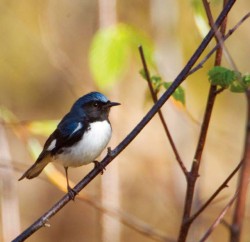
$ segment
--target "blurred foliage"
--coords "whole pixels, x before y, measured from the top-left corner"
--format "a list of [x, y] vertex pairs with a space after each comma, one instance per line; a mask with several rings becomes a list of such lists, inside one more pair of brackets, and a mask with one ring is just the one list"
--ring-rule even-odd
[[223, 88], [227, 88], [232, 92], [234, 92], [239, 93], [244, 92], [249, 88], [250, 84], [250, 75], [242, 75], [242, 73], [219, 66], [214, 66], [208, 73], [209, 79], [212, 85], [217, 85]]
[[[160, 91], [162, 87], [166, 90], [171, 86], [172, 82], [167, 82], [163, 81], [161, 77], [159, 76], [154, 75], [150, 77], [150, 80], [152, 84], [154, 90], [156, 94]], [[185, 92], [184, 90], [180, 85], [174, 92], [172, 95], [173, 98], [177, 101], [185, 105]], [[143, 78], [147, 81], [146, 75], [144, 70], [141, 70], [140, 73]]]
[[30, 132], [35, 135], [39, 135], [48, 136], [53, 132], [55, 128], [58, 123], [58, 120], [45, 120], [41, 121], [37, 121], [27, 122], [27, 127]]
[[89, 52], [89, 58], [90, 68], [97, 86], [102, 89], [112, 86], [128, 69], [128, 65], [130, 61], [133, 54], [138, 53], [137, 49], [139, 45], [143, 45], [145, 50], [145, 55], [148, 62], [151, 67], [154, 67], [153, 52], [153, 45], [150, 39], [138, 30], [128, 25], [124, 24], [119, 24], [114, 26], [97, 31], [93, 38], [91, 46]]
[[202, 1], [198, 0], [192, 0], [192, 4], [194, 12], [194, 17], [195, 23], [202, 37], [204, 37], [207, 33], [209, 31], [209, 27], [205, 10], [204, 9]]
[[0, 106], [0, 120], [1, 120], [5, 123], [15, 122], [16, 120], [16, 118], [14, 114], [7, 108], [3, 106]]

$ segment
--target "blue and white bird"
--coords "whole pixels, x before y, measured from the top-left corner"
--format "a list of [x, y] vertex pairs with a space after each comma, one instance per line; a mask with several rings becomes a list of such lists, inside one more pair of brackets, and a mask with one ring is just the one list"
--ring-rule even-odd
[[98, 157], [107, 145], [111, 137], [112, 129], [108, 118], [111, 107], [120, 105], [120, 103], [110, 101], [102, 94], [98, 92], [91, 92], [78, 99], [73, 105], [71, 109], [63, 118], [58, 125], [56, 129], [49, 137], [46, 142], [42, 151], [34, 164], [21, 176], [19, 180], [26, 178], [31, 179], [39, 175], [48, 163], [53, 162], [57, 162], [64, 166], [66, 176], [68, 192], [73, 200], [76, 193], [69, 185], [68, 178], [68, 167], [76, 167], [88, 164], [92, 162], [97, 166], [101, 165], [95, 159]]

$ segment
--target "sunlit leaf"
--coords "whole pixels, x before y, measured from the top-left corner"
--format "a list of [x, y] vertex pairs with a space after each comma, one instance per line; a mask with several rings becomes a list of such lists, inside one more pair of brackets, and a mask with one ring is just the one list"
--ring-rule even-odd
[[247, 88], [248, 87], [241, 82], [235, 81], [230, 85], [230, 90], [231, 92], [240, 93], [245, 92]]
[[246, 74], [248, 75], [244, 75], [242, 78], [243, 83], [244, 83], [249, 86], [250, 84], [250, 75]]
[[55, 129], [58, 123], [58, 120], [45, 120], [41, 121], [34, 121], [28, 122], [27, 127], [30, 132], [37, 135], [49, 136]]
[[[175, 100], [181, 102], [184, 106], [185, 104], [185, 92], [184, 90], [180, 85], [174, 92], [172, 95], [172, 96]], [[163, 85], [167, 90], [172, 84], [172, 82], [164, 82]]]
[[[158, 93], [160, 89], [161, 85], [162, 87], [163, 82], [160, 76], [151, 76], [150, 79], [151, 82], [154, 90], [156, 94], [157, 93]], [[146, 75], [144, 69], [141, 69], [143, 70], [139, 70], [141, 71], [139, 72], [143, 78], [144, 79], [147, 81], [148, 81], [146, 77]]]
[[218, 66], [214, 66], [208, 73], [209, 79], [212, 85], [218, 85], [224, 88], [228, 88], [233, 82], [236, 78], [236, 74], [235, 72], [224, 67]]
[[[159, 92], [162, 86], [166, 89], [168, 89], [172, 83], [173, 82], [164, 82], [160, 76], [158, 76], [154, 75], [150, 77], [150, 80], [152, 84], [154, 90], [156, 94]], [[175, 100], [181, 102], [184, 106], [185, 104], [185, 93], [184, 89], [180, 86], [179, 86], [172, 95], [172, 96]], [[146, 72], [143, 69], [139, 71], [141, 75], [146, 81], [147, 79], [145, 73]], [[146, 100], [148, 99], [149, 95], [148, 93], [147, 96]]]
[[16, 118], [14, 114], [7, 108], [3, 106], [0, 106], [0, 119], [1, 119], [5, 122], [7, 123], [12, 122], [16, 122]]
[[198, 0], [192, 0], [192, 4], [194, 12], [194, 19], [197, 27], [202, 37], [204, 37], [208, 32], [210, 28], [208, 24], [207, 16], [206, 15], [202, 1]]
[[89, 58], [90, 68], [93, 75], [95, 81], [99, 88], [102, 89], [112, 86], [115, 82], [119, 80], [124, 73], [129, 70], [129, 64], [131, 59], [132, 53], [138, 53], [137, 47], [142, 44], [144, 48], [145, 57], [149, 65], [153, 64], [152, 63], [152, 43], [143, 34], [131, 27], [122, 23], [117, 25], [103, 29], [97, 32], [93, 39], [90, 49]]
[[240, 93], [244, 92], [249, 88], [250, 84], [250, 75], [246, 75], [242, 76], [240, 72], [228, 69], [224, 67], [219, 66], [215, 66], [208, 72], [209, 78], [210, 81], [212, 85], [217, 85], [223, 88], [227, 88], [232, 92]]
[[42, 150], [42, 147], [38, 140], [34, 138], [30, 138], [29, 140], [28, 138], [27, 147], [30, 154], [34, 161], [35, 160], [36, 160]]

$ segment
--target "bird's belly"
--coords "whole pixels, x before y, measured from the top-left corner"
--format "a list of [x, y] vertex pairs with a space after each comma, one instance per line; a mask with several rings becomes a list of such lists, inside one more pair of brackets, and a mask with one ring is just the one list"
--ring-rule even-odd
[[99, 121], [90, 124], [90, 129], [84, 133], [82, 139], [75, 144], [71, 147], [65, 148], [61, 154], [59, 154], [55, 157], [57, 162], [61, 163], [65, 167], [75, 167], [87, 164], [94, 161], [101, 153], [108, 143], [111, 137], [112, 130], [110, 124], [106, 121]]

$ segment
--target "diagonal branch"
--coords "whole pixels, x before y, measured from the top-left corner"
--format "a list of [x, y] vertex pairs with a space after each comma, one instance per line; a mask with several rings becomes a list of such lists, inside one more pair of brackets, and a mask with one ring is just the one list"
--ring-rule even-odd
[[190, 222], [195, 220], [208, 206], [224, 188], [226, 188], [228, 183], [239, 170], [241, 167], [243, 162], [241, 161], [237, 166], [226, 179], [217, 189], [208, 200], [204, 204], [201, 208], [190, 217]]
[[224, 208], [219, 215], [215, 220], [213, 223], [204, 235], [200, 240], [199, 242], [204, 242], [214, 230], [222, 221], [225, 215], [236, 199], [238, 195], [238, 189], [235, 194], [230, 200], [226, 206]]
[[[206, 13], [209, 23], [210, 27], [211, 27], [214, 29], [215, 35], [216, 40], [218, 44], [219, 44], [222, 51], [221, 50], [221, 54], [223, 53], [226, 58], [226, 59], [234, 70], [237, 70], [236, 64], [234, 62], [227, 48], [224, 43], [223, 36], [224, 36], [225, 32], [226, 25], [226, 21], [224, 21], [225, 24], [221, 26], [221, 30], [220, 32], [216, 26], [214, 26], [214, 20], [211, 11], [210, 4], [211, 3], [206, 0], [201, 0], [203, 1], [203, 5], [205, 9]], [[222, 34], [223, 32], [224, 34]], [[224, 2], [225, 4], [225, 1]]]
[[[202, 68], [204, 63], [208, 60], [215, 51], [220, 47], [220, 43], [217, 43], [213, 49], [204, 57], [200, 63], [190, 70], [189, 75], [190, 75]], [[240, 24], [244, 23], [250, 16], [250, 12], [248, 12], [245, 16], [240, 19], [240, 20], [234, 27], [229, 30], [225, 36], [222, 36], [223, 43], [224, 42], [242, 25]]]
[[[158, 111], [169, 98], [175, 90], [187, 77], [189, 72], [214, 36], [214, 31], [211, 29], [201, 43], [188, 62], [169, 88], [153, 106], [146, 115], [135, 127], [125, 138], [114, 150], [109, 152], [105, 158], [101, 161], [102, 167], [105, 167], [127, 147], [135, 138], [142, 130]], [[61, 198], [58, 202], [36, 221], [26, 229], [26, 230], [13, 240], [13, 242], [23, 241], [29, 237], [38, 230], [45, 225], [48, 220], [52, 217], [66, 205], [70, 201], [70, 197], [67, 193], [63, 198]], [[94, 179], [100, 172], [99, 168], [95, 168], [86, 175], [73, 189], [78, 193]], [[236, 0], [229, 0], [228, 4], [223, 9], [215, 22], [216, 26], [220, 26], [234, 4]]]
[[[175, 145], [172, 137], [168, 128], [165, 120], [162, 113], [161, 109], [159, 109], [158, 112], [158, 114], [164, 129], [174, 153], [177, 161], [181, 168], [186, 178], [188, 174], [188, 172], [183, 162], [182, 161], [180, 156]], [[155, 104], [157, 101], [157, 96], [153, 88], [152, 83], [150, 77], [150, 73], [147, 66], [142, 46], [139, 46], [139, 50], [143, 66], [145, 73], [146, 78], [149, 88], [152, 98]]]

